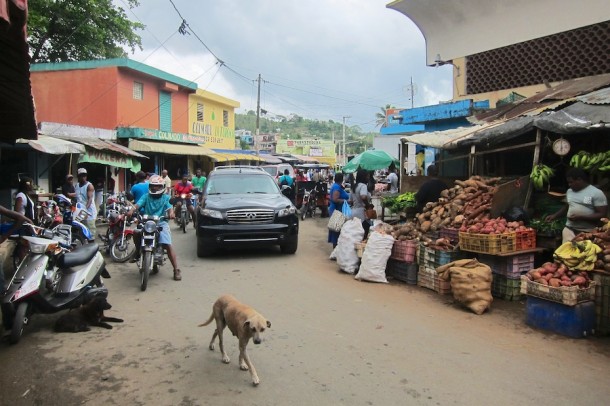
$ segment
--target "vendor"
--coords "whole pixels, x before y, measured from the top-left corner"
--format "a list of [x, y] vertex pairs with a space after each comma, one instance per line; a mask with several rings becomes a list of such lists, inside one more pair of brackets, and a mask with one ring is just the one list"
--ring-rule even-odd
[[431, 179], [422, 184], [415, 196], [417, 204], [417, 212], [421, 213], [428, 202], [436, 202], [440, 197], [442, 191], [448, 189], [448, 186], [441, 180], [437, 178], [438, 174], [438, 171], [434, 163], [428, 167], [428, 175]]
[[567, 214], [566, 225], [562, 232], [562, 238], [564, 243], [572, 240], [579, 233], [592, 231], [600, 224], [600, 220], [607, 215], [608, 206], [605, 194], [600, 190], [590, 184], [588, 174], [583, 170], [579, 168], [572, 168], [566, 172], [566, 178], [569, 188], [566, 194], [566, 198], [567, 204], [554, 214], [547, 216], [546, 221], [552, 221]]

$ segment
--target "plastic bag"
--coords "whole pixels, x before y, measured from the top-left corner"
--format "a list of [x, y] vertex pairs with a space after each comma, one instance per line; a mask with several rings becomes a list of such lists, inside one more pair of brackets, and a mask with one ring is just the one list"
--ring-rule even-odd
[[508, 221], [522, 221], [526, 223], [529, 219], [527, 213], [523, 208], [517, 206], [514, 206], [510, 207], [502, 213], [502, 217], [503, 217]]
[[351, 219], [352, 217], [352, 213], [351, 209], [349, 205], [345, 200], [342, 207], [342, 212], [344, 216], [348, 219]]

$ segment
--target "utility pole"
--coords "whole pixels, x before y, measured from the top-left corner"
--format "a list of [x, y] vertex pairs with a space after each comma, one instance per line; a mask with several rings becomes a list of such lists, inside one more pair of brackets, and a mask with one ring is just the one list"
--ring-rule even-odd
[[256, 129], [255, 134], [255, 146], [257, 157], [259, 154], [259, 144], [260, 122], [260, 101], [261, 79], [261, 74], [259, 74], [257, 80], [258, 84], [257, 103]]
[[351, 116], [343, 116], [343, 138], [342, 153], [343, 159], [342, 157], [343, 163], [344, 166], [347, 162], [346, 155], [346, 136], [345, 125], [345, 121], [347, 118], [351, 118]]

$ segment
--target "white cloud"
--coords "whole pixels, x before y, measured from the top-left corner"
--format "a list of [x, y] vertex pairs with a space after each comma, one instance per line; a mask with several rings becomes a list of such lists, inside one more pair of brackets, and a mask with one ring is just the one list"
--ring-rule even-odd
[[351, 115], [351, 125], [359, 125], [365, 130], [374, 130], [375, 113], [386, 104], [410, 106], [410, 96], [404, 89], [412, 76], [420, 91], [415, 98], [417, 105], [432, 104], [451, 98], [451, 70], [425, 67], [425, 45], [423, 37], [412, 21], [396, 11], [387, 9], [385, 0], [272, 0], [217, 2], [204, 2], [188, 0], [173, 0], [191, 28], [212, 51], [215, 55], [227, 64], [219, 70], [214, 64], [215, 59], [194, 35], [181, 35], [176, 32], [182, 21], [168, 0], [146, 0], [128, 16], [135, 20], [134, 13], [148, 28], [141, 33], [145, 50], [130, 57], [188, 80], [194, 81], [202, 88], [239, 101], [243, 110], [256, 109], [256, 76], [262, 74], [261, 106], [271, 112], [284, 115], [294, 113], [310, 118], [340, 121], [342, 116]]

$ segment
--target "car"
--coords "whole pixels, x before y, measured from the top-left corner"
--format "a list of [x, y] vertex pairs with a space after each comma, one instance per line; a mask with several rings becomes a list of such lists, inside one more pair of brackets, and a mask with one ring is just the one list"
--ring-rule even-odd
[[295, 172], [293, 166], [287, 163], [282, 163], [284, 164], [266, 165], [261, 166], [264, 170], [272, 176], [276, 181], [284, 174], [284, 170], [287, 169], [289, 170], [289, 176], [295, 179]]
[[282, 194], [274, 178], [261, 167], [245, 166], [217, 167], [208, 176], [200, 205], [197, 211], [197, 257], [208, 257], [223, 248], [278, 245], [283, 253], [293, 254], [297, 251], [298, 243], [299, 220], [296, 208], [289, 199]]

